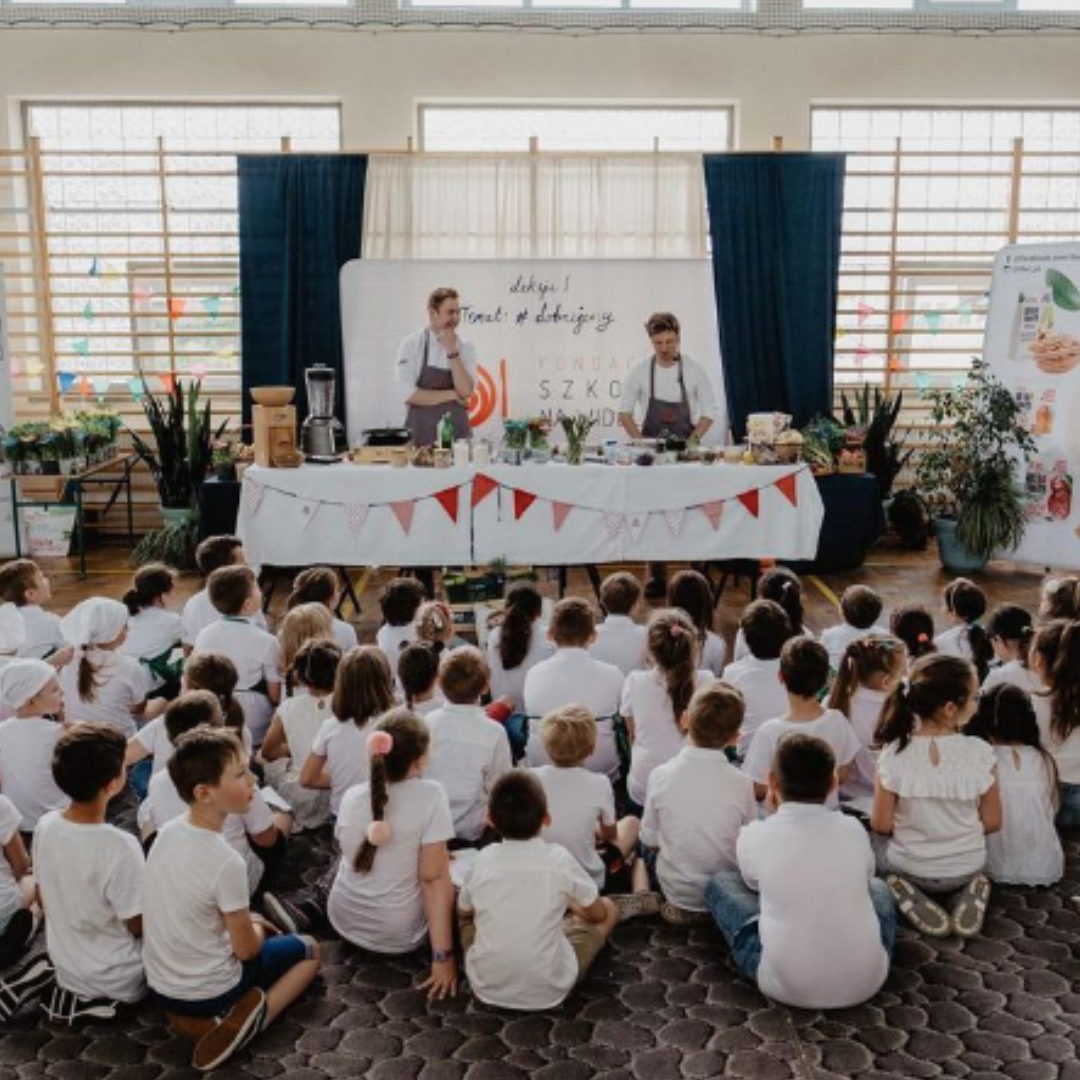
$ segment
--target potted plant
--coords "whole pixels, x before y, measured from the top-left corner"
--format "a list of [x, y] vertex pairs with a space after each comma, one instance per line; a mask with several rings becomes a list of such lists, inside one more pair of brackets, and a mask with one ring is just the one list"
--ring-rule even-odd
[[983, 568], [995, 550], [1015, 548], [1023, 537], [1026, 521], [1023, 495], [1015, 475], [1035, 448], [1032, 437], [1022, 425], [1022, 409], [1011, 392], [991, 374], [984, 361], [976, 360], [965, 383], [957, 388], [930, 392], [933, 440], [917, 460], [918, 487], [930, 509], [942, 564], [953, 573], [968, 573]]
[[185, 569], [193, 564], [198, 492], [211, 467], [214, 442], [220, 440], [228, 422], [224, 419], [217, 428], [213, 429], [211, 401], [200, 402], [201, 382], [193, 378], [185, 389], [178, 378], [169, 393], [161, 398], [152, 393], [143, 376], [142, 406], [153, 436], [153, 445], [129, 429], [135, 451], [147, 465], [157, 486], [165, 525], [161, 530], [148, 534], [132, 552], [131, 561], [134, 566], [150, 561], [163, 561]]
[[896, 424], [903, 406], [904, 396], [902, 392], [893, 397], [879, 388], [864, 384], [850, 402], [845, 391], [841, 394], [842, 418], [845, 427], [865, 430], [866, 470], [877, 478], [883, 501], [889, 500], [896, 479], [911, 458], [914, 449], [905, 447], [905, 436], [896, 434]]
[[584, 460], [588, 436], [596, 425], [597, 421], [586, 414], [579, 413], [572, 416], [561, 415], [559, 420], [567, 437], [567, 449], [566, 453], [567, 463], [571, 465], [581, 465]]
[[233, 444], [227, 439], [215, 440], [213, 445], [212, 462], [216, 479], [223, 481], [230, 481], [235, 482], [237, 478], [237, 470], [236, 466], [237, 454]]

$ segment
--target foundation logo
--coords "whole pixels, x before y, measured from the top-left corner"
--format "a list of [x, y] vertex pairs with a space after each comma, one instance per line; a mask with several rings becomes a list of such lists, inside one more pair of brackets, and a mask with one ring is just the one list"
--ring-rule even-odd
[[479, 428], [498, 412], [503, 420], [508, 416], [508, 392], [506, 376], [506, 359], [499, 360], [497, 373], [494, 377], [484, 365], [478, 365], [475, 391], [469, 400], [467, 405], [470, 424], [473, 428]]

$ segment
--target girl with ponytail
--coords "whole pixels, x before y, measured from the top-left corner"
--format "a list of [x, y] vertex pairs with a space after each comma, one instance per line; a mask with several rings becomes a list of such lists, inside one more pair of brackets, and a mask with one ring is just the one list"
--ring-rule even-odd
[[285, 604], [289, 611], [302, 604], [316, 603], [324, 607], [332, 619], [332, 635], [343, 654], [358, 644], [356, 630], [352, 625], [337, 617], [336, 613], [341, 600], [342, 586], [337, 571], [328, 566], [315, 566], [303, 570], [295, 577], [292, 589]]
[[1035, 633], [1034, 621], [1030, 613], [1021, 607], [1011, 604], [1004, 604], [994, 610], [987, 623], [987, 632], [999, 665], [991, 669], [983, 682], [982, 689], [984, 695], [998, 685], [1010, 684], [1018, 687], [1030, 695], [1042, 690], [1042, 679], [1030, 668], [1030, 652]]
[[523, 697], [525, 677], [530, 669], [553, 654], [554, 649], [547, 637], [547, 629], [541, 620], [543, 605], [541, 594], [532, 581], [518, 581], [507, 589], [504, 611], [488, 638], [487, 658], [491, 673], [491, 695], [496, 698], [505, 697], [511, 699], [513, 711], [520, 712], [524, 709]]
[[[779, 605], [788, 616], [794, 636], [811, 637], [815, 636], [804, 626], [805, 619], [801, 581], [795, 573], [786, 567], [774, 567], [766, 572], [761, 578], [758, 586], [757, 599], [773, 601]], [[734, 661], [741, 661], [752, 655], [741, 628], [737, 632], [734, 650]]]
[[934, 643], [939, 653], [970, 660], [974, 664], [980, 683], [986, 678], [995, 654], [989, 635], [979, 621], [986, 612], [987, 602], [985, 593], [977, 584], [965, 578], [957, 578], [943, 590], [943, 610], [955, 626], [936, 637]]
[[[624, 683], [620, 711], [632, 742], [631, 761], [627, 782], [629, 798], [639, 809], [645, 806], [649, 776], [653, 769], [675, 757], [685, 745], [683, 718], [693, 694], [698, 688], [715, 681], [711, 671], [699, 670], [700, 641], [696, 626], [684, 612], [676, 609], [660, 609], [651, 616], [647, 629], [647, 655], [650, 666], [646, 670], [630, 672]], [[639, 816], [644, 810], [630, 809]]]
[[878, 757], [873, 747], [875, 736], [885, 702], [890, 691], [904, 677], [907, 666], [907, 652], [901, 640], [891, 636], [873, 635], [852, 641], [846, 649], [828, 701], [828, 707], [844, 714], [850, 722], [861, 747], [851, 772], [841, 788], [841, 795], [848, 799], [873, 798]]
[[123, 652], [139, 661], [146, 670], [152, 690], [159, 696], [171, 698], [177, 695], [181, 665], [169, 663], [173, 652], [181, 646], [182, 622], [179, 614], [166, 610], [175, 590], [175, 573], [162, 563], [151, 563], [142, 567], [134, 574], [131, 587], [125, 593], [122, 600], [129, 613], [127, 638], [121, 647]]
[[425, 641], [412, 643], [404, 647], [397, 661], [397, 678], [405, 700], [406, 707], [415, 714], [424, 717], [445, 705], [445, 699], [437, 687], [442, 648]]
[[1041, 622], [1047, 622], [1058, 619], [1077, 620], [1080, 616], [1080, 578], [1074, 576], [1048, 578], [1043, 584], [1038, 615]]
[[688, 616], [696, 629], [701, 653], [700, 666], [719, 677], [725, 664], [726, 650], [723, 640], [714, 632], [715, 601], [710, 584], [703, 574], [696, 570], [685, 570], [676, 574], [670, 581], [667, 596], [668, 608], [678, 608]]
[[1030, 659], [1031, 668], [1040, 679], [1045, 689], [1032, 696], [1043, 744], [1054, 759], [1058, 770], [1060, 802], [1057, 818], [1058, 827], [1080, 827], [1080, 622], [1061, 619], [1047, 624], [1038, 631], [1032, 644]]
[[396, 709], [383, 716], [366, 738], [366, 752], [370, 759], [369, 780], [351, 788], [342, 800], [335, 831], [342, 855], [329, 895], [327, 913], [331, 924], [343, 938], [370, 952], [395, 955], [412, 952], [427, 938], [432, 952], [431, 974], [424, 985], [432, 999], [456, 993], [457, 975], [453, 952], [452, 923], [454, 891], [450, 875], [447, 841], [455, 835], [447, 796], [440, 784], [423, 778], [430, 738], [426, 722], [405, 709]]
[[890, 620], [890, 630], [892, 635], [902, 641], [907, 651], [909, 667], [924, 656], [931, 655], [938, 652], [934, 644], [935, 630], [933, 618], [927, 609], [918, 605], [904, 605], [893, 610]]
[[[991, 886], [984, 872], [987, 859], [987, 835], [1001, 829], [1002, 811], [994, 751], [986, 742], [961, 733], [978, 706], [978, 684], [973, 666], [967, 660], [947, 655], [932, 655], [916, 662], [908, 675], [889, 692], [875, 739], [880, 751], [871, 827], [878, 836], [875, 841], [880, 869], [901, 911], [917, 929], [928, 935], [974, 937], [982, 928]], [[944, 896], [953, 896], [949, 911], [937, 901]]]

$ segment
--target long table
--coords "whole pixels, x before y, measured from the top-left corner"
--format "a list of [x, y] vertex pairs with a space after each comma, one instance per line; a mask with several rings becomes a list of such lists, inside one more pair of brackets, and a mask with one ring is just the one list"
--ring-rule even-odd
[[563, 465], [557, 464], [426, 469], [341, 464], [285, 470], [251, 467], [245, 472], [238, 527], [250, 560], [259, 565], [295, 566], [316, 563], [351, 566], [464, 566], [504, 559], [511, 564], [567, 565], [645, 560], [810, 559], [816, 554], [824, 511], [816, 484], [806, 466], [669, 465], [665, 466]]

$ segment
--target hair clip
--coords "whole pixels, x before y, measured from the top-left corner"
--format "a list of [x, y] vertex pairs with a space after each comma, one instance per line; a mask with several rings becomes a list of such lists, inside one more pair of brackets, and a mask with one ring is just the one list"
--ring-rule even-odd
[[388, 732], [384, 730], [378, 730], [373, 732], [367, 737], [366, 744], [369, 754], [373, 757], [380, 757], [385, 756], [391, 752], [394, 744], [392, 735]]
[[921, 644], [929, 643], [930, 637], [926, 632], [920, 632], [917, 636], [917, 642]]
[[902, 696], [906, 697], [909, 693], [911, 689], [911, 683], [909, 678], [905, 677], [899, 681], [899, 688]]

